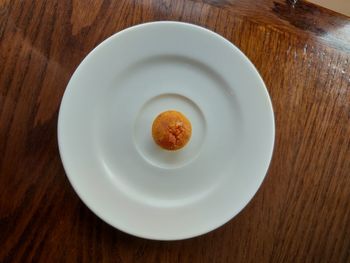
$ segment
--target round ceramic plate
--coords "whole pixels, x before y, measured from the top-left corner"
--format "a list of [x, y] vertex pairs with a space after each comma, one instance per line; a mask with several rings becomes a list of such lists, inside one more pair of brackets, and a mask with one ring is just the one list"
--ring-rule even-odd
[[[73, 75], [64, 94], [58, 119], [58, 137], [60, 153], [66, 173], [75, 190], [86, 205], [101, 218], [112, 226], [136, 236], [160, 240], [172, 240], [188, 238], [206, 233], [224, 224], [236, 215], [249, 202], [260, 186], [267, 171], [273, 150], [274, 138], [274, 116], [269, 96], [264, 84], [256, 69], [243, 53], [231, 43], [216, 33], [195, 25], [176, 22], [154, 22], [131, 27], [112, 36], [96, 47], [82, 62]], [[186, 115], [192, 124], [192, 136], [190, 141], [183, 149], [173, 152], [163, 150], [154, 143], [151, 133], [152, 122], [159, 113], [166, 110], [177, 110]]]

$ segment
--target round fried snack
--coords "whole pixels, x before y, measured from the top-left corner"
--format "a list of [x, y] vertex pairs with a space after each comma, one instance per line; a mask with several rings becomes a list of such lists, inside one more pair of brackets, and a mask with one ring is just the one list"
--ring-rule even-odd
[[190, 138], [192, 133], [192, 129], [190, 121], [181, 113], [173, 110], [169, 110], [162, 113], [157, 116], [153, 123], [152, 128], [152, 135], [154, 140], [158, 145], [164, 149], [172, 151], [180, 149], [184, 147], [188, 142]]

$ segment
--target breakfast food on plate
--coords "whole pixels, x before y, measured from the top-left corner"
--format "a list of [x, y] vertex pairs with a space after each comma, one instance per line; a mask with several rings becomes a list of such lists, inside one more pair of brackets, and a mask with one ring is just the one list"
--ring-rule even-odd
[[181, 113], [173, 110], [169, 110], [159, 114], [154, 121], [152, 127], [152, 135], [154, 140], [158, 145], [164, 149], [172, 151], [180, 149], [184, 147], [188, 142], [190, 138], [192, 133], [192, 129], [190, 121]]

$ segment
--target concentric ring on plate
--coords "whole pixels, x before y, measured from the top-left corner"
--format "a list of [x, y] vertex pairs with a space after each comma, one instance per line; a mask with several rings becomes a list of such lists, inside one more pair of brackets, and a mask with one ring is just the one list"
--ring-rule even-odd
[[[166, 169], [174, 169], [179, 168], [193, 161], [199, 154], [205, 139], [206, 131], [206, 121], [203, 113], [195, 102], [188, 98], [178, 94], [167, 93], [158, 95], [145, 102], [139, 111], [134, 126], [134, 143], [141, 156], [151, 164], [158, 167]], [[179, 110], [191, 119], [193, 137], [185, 148], [175, 152], [168, 152], [161, 149], [157, 146], [151, 138], [151, 126], [154, 118], [161, 112], [169, 110], [169, 106], [173, 110]]]

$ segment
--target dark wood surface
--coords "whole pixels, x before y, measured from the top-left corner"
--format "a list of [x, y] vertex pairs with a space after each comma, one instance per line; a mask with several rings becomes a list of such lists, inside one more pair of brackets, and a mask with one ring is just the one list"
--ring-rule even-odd
[[[76, 0], [71, 1], [51, 0], [0, 0], [0, 262], [350, 262], [350, 19], [346, 17], [301, 1], [294, 6], [287, 1], [181, 0], [153, 1], [129, 0], [120, 1]], [[218, 32], [239, 47], [254, 63], [265, 81], [272, 99], [276, 121], [276, 141], [274, 155], [268, 174], [256, 196], [240, 214], [222, 227], [204, 236], [182, 241], [164, 242], [145, 240], [130, 236], [111, 227], [95, 216], [79, 199], [68, 182], [59, 157], [56, 137], [57, 115], [61, 98], [71, 75], [85, 55], [100, 42], [114, 33], [134, 24], [157, 20], [176, 20], [194, 23]]]

